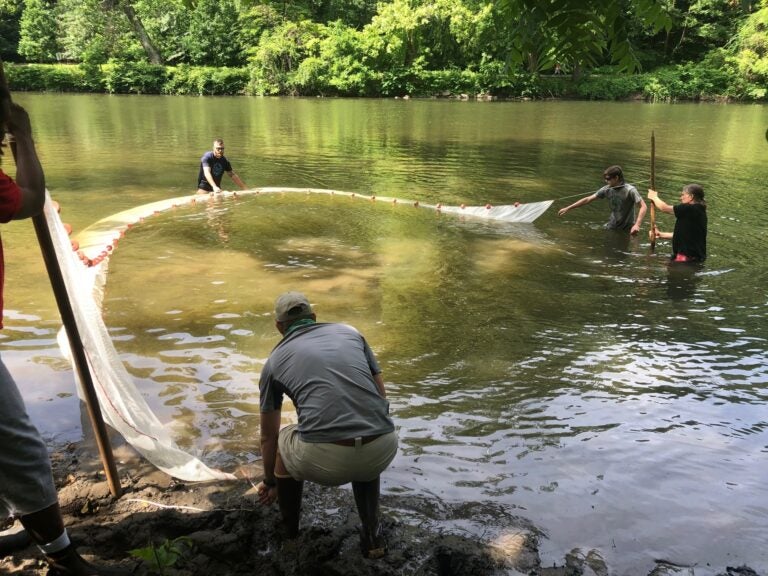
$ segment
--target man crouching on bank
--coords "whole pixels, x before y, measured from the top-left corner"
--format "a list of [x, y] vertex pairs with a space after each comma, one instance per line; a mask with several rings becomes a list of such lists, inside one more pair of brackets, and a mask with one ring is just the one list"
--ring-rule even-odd
[[[362, 522], [361, 549], [366, 558], [379, 558], [385, 554], [385, 546], [380, 527], [378, 506], [381, 474], [395, 457], [398, 444], [394, 423], [388, 415], [389, 407], [380, 368], [371, 349], [361, 334], [351, 326], [337, 323], [318, 323], [307, 298], [299, 292], [287, 292], [278, 297], [275, 307], [276, 327], [283, 337], [269, 356], [260, 377], [261, 447], [265, 478], [258, 488], [260, 502], [266, 505], [278, 500], [287, 538], [295, 538], [298, 534], [303, 484], [305, 480], [328, 486], [338, 486], [351, 482], [358, 513]], [[280, 429], [283, 394], [291, 398], [296, 408], [299, 423]]]

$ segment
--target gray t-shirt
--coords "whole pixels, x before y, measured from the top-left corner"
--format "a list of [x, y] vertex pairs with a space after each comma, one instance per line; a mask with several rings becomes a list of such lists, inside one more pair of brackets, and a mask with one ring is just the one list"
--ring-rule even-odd
[[610, 204], [611, 214], [609, 220], [604, 227], [607, 229], [629, 230], [633, 226], [635, 219], [634, 206], [643, 200], [634, 186], [626, 183], [619, 187], [603, 186], [596, 194], [599, 199], [607, 198]]
[[297, 409], [299, 430], [302, 440], [309, 442], [328, 442], [387, 433], [394, 430], [394, 422], [388, 417], [389, 402], [380, 395], [373, 376], [381, 371], [372, 351], [363, 337], [355, 328], [344, 324], [330, 323], [316, 323], [289, 333], [273, 350], [262, 371], [259, 384], [261, 412], [270, 412], [281, 408], [284, 393], [290, 397]]

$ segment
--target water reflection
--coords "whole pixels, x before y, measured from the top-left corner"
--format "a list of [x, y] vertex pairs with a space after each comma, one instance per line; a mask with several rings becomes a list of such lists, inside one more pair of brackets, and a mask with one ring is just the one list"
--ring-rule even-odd
[[667, 285], [667, 295], [671, 300], [678, 301], [683, 301], [692, 299], [696, 293], [696, 287], [700, 280], [700, 274], [705, 265], [698, 263], [679, 263], [671, 262], [668, 264]]
[[[495, 225], [343, 198], [277, 197], [202, 205], [151, 218], [128, 233], [110, 266], [105, 315], [122, 357], [161, 419], [173, 426], [180, 444], [201, 452], [214, 465], [229, 467], [257, 457], [258, 411], [255, 380], [276, 338], [270, 314], [274, 295], [296, 286], [311, 295], [321, 319], [350, 322], [367, 334], [383, 365], [404, 449], [384, 478], [387, 492], [430, 494], [441, 501], [484, 502], [519, 511], [547, 531], [543, 562], [558, 561], [574, 546], [599, 547], [618, 574], [646, 573], [653, 557], [717, 566], [727, 557], [765, 571], [766, 485], [768, 371], [765, 227], [767, 204], [754, 201], [754, 192], [768, 177], [763, 136], [767, 107], [567, 103], [472, 103], [254, 99], [72, 97], [20, 94], [38, 122], [37, 137], [52, 189], [76, 230], [120, 210], [185, 193], [214, 117], [225, 134], [240, 135], [230, 146], [245, 180], [267, 186], [315, 186], [450, 204], [549, 200], [590, 192], [596, 169], [618, 162], [639, 179], [648, 171], [648, 144], [641, 135], [656, 130], [658, 188], [671, 191], [689, 180], [704, 181], [710, 193], [709, 258], [704, 269], [682, 279], [671, 273], [663, 246], [651, 255], [646, 239], [606, 234], [604, 206], [579, 210], [566, 220], [555, 217], [558, 202], [532, 226]], [[37, 420], [77, 437], [80, 413], [69, 419], [71, 375], [51, 343], [59, 321], [38, 261], [30, 256], [8, 260], [8, 315], [2, 344], [5, 361], [16, 359]], [[34, 246], [33, 231], [11, 223], [3, 232], [8, 245]], [[74, 154], [100, 167], [86, 177], [69, 161]], [[160, 147], [166, 169], [156, 174], [145, 169]], [[601, 128], [608, 119], [626, 130], [609, 136]]]

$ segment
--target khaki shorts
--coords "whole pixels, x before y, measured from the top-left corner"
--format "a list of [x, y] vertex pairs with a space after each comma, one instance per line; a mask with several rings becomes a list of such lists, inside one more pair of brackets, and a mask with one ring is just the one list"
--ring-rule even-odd
[[297, 425], [293, 424], [280, 430], [278, 442], [280, 458], [293, 479], [301, 481], [309, 481], [328, 486], [337, 486], [355, 481], [366, 482], [376, 479], [389, 465], [397, 453], [398, 439], [395, 431], [383, 435], [369, 443], [358, 446], [344, 446], [331, 443], [309, 443], [301, 440]]

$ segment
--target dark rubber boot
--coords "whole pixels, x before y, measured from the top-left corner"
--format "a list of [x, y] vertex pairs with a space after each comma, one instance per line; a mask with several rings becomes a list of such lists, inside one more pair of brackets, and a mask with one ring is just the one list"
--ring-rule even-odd
[[378, 476], [375, 480], [364, 482], [352, 482], [354, 496], [362, 526], [360, 540], [362, 553], [364, 557], [372, 559], [383, 557], [386, 552], [386, 547], [379, 520], [379, 506], [380, 480]]
[[278, 497], [278, 502], [282, 517], [285, 531], [285, 536], [290, 539], [294, 539], [298, 536], [301, 505], [303, 489], [303, 482], [297, 481], [292, 478], [276, 478]]
[[96, 566], [86, 561], [79, 555], [74, 546], [70, 546], [58, 553], [47, 555], [46, 559], [49, 565], [48, 576], [127, 576], [132, 573], [126, 570], [114, 568], [108, 568]]

